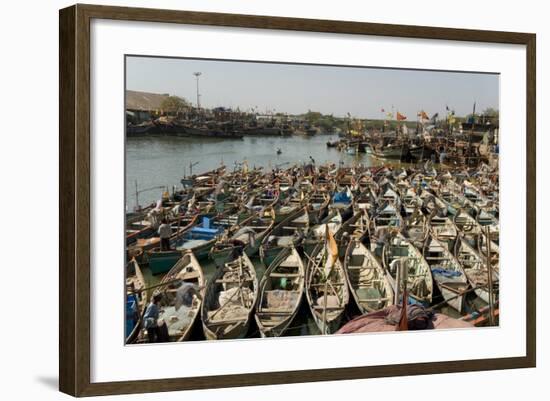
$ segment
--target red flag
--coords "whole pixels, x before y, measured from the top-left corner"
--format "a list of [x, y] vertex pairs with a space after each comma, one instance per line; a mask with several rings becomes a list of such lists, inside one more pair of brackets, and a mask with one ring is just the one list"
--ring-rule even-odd
[[402, 121], [407, 119], [408, 118], [404, 115], [398, 112], [397, 111], [396, 117], [397, 121]]

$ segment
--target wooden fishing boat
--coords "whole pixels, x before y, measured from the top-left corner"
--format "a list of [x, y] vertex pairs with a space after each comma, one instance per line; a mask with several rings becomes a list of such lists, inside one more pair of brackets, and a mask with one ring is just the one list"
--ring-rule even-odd
[[349, 187], [348, 187], [340, 191], [335, 192], [332, 198], [332, 200], [329, 206], [329, 210], [338, 210], [342, 216], [343, 220], [349, 218], [353, 212], [352, 208], [353, 206], [353, 195]]
[[376, 145], [372, 148], [372, 153], [375, 157], [379, 158], [396, 159], [400, 159], [408, 153], [408, 145], [404, 142], [400, 143], [402, 144], [396, 143], [398, 144], [387, 144], [386, 146]]
[[365, 186], [361, 185], [363, 178], [359, 179], [359, 193], [354, 199], [354, 211], [362, 210], [362, 209], [366, 210], [369, 214], [373, 214], [375, 210], [374, 210], [377, 203], [377, 197], [376, 193], [377, 189], [377, 184], [373, 182], [368, 182]]
[[474, 245], [473, 246], [477, 249], [478, 253], [484, 257], [486, 257], [487, 253], [489, 252], [490, 261], [492, 266], [493, 271], [499, 272], [499, 256], [500, 254], [499, 245], [494, 242], [490, 237], [488, 238], [486, 234], [482, 232], [474, 241]]
[[[344, 313], [346, 307], [349, 302], [349, 291], [344, 270], [335, 250], [336, 257], [334, 259], [329, 251], [325, 241], [317, 245], [308, 261], [306, 273], [306, 297], [314, 320], [321, 334], [330, 334], [335, 332], [339, 329]], [[327, 265], [329, 259], [334, 260], [331, 267]]]
[[379, 237], [382, 230], [396, 229], [400, 229], [403, 224], [403, 219], [398, 209], [395, 205], [390, 202], [386, 202], [377, 209], [372, 218], [373, 230], [373, 234], [375, 237]]
[[[147, 264], [148, 262], [149, 251], [160, 246], [160, 239], [157, 232], [155, 235], [148, 238], [140, 238], [134, 243], [127, 247], [127, 254], [139, 254], [143, 256], [141, 262]], [[170, 223], [172, 233], [170, 239], [171, 241], [175, 240], [179, 236], [180, 236], [195, 225], [199, 217], [198, 213], [193, 215], [188, 215]]]
[[308, 210], [308, 214], [310, 221], [311, 225], [318, 224], [326, 217], [330, 200], [330, 196], [325, 192], [316, 191], [308, 196], [307, 203]]
[[404, 217], [412, 215], [422, 204], [422, 199], [418, 196], [416, 192], [411, 186], [406, 186], [400, 191], [401, 195], [401, 206], [403, 213]]
[[460, 209], [456, 214], [453, 219], [456, 226], [462, 233], [471, 239], [476, 237], [481, 234], [482, 230], [481, 226], [473, 216], [468, 213], [466, 209]]
[[262, 217], [254, 216], [244, 222], [240, 225], [233, 227], [226, 237], [218, 240], [211, 249], [209, 254], [211, 259], [215, 262], [217, 266], [223, 265], [236, 252], [236, 248], [242, 247], [247, 256], [252, 257], [257, 253], [264, 238], [270, 233], [274, 226], [274, 214], [272, 209], [265, 212]]
[[422, 208], [427, 211], [424, 212], [429, 215], [435, 213], [442, 215], [446, 215], [448, 212], [447, 203], [440, 199], [432, 193], [426, 190], [422, 190], [419, 196], [423, 202]]
[[273, 188], [267, 188], [263, 187], [251, 193], [250, 193], [245, 203], [245, 207], [250, 210], [257, 213], [261, 213], [261, 211], [272, 208], [276, 205], [279, 200], [280, 192]]
[[[458, 239], [455, 250], [455, 255], [459, 263], [461, 263], [470, 284], [475, 290], [476, 295], [489, 304], [489, 293], [488, 289], [489, 281], [489, 271], [487, 267], [487, 259], [481, 255], [463, 238]], [[492, 281], [494, 290], [498, 287], [498, 282], [499, 278], [498, 271], [492, 270]], [[493, 302], [497, 302], [496, 291], [493, 292]]]
[[206, 258], [217, 239], [224, 231], [227, 227], [216, 217], [202, 216], [199, 224], [192, 227], [176, 237], [171, 239], [171, 250], [162, 250], [158, 247], [148, 251], [149, 267], [154, 275], [161, 274], [169, 271], [186, 252], [192, 251], [198, 260]]
[[251, 318], [256, 302], [258, 293], [258, 282], [254, 265], [247, 256], [243, 254], [220, 266], [217, 270], [207, 286], [201, 312], [204, 334], [208, 340], [244, 338], [248, 331]]
[[294, 194], [289, 198], [285, 199], [285, 201], [274, 208], [275, 212], [275, 224], [278, 224], [285, 220], [290, 216], [296, 213], [297, 211], [302, 209], [306, 198], [302, 198], [303, 194]]
[[483, 229], [486, 235], [486, 226], [489, 230], [489, 234], [491, 241], [498, 245], [499, 243], [499, 233], [500, 227], [499, 220], [489, 211], [485, 209], [480, 209], [476, 219], [478, 223]]
[[362, 314], [368, 313], [382, 309], [393, 304], [394, 292], [391, 283], [386, 272], [380, 263], [367, 247], [356, 239], [352, 239], [349, 244], [346, 251], [344, 261], [344, 270], [346, 275], [346, 279], [351, 293]]
[[433, 284], [432, 275], [428, 264], [420, 252], [411, 242], [407, 240], [399, 233], [390, 237], [383, 247], [382, 254], [382, 259], [383, 265], [388, 273], [394, 293], [396, 289], [396, 282], [397, 270], [399, 263], [407, 263], [408, 271], [407, 279], [408, 303], [417, 303], [427, 307], [431, 304], [433, 295]]
[[146, 282], [140, 267], [134, 257], [126, 264], [126, 291], [127, 295], [126, 304], [126, 315], [125, 328], [126, 344], [130, 344], [135, 342], [141, 329], [143, 315], [148, 299], [148, 292], [146, 289]]
[[308, 233], [306, 238], [302, 242], [304, 252], [310, 257], [313, 253], [314, 249], [325, 239], [327, 227], [333, 234], [339, 231], [343, 223], [342, 216], [338, 210], [332, 210], [323, 221], [319, 224], [311, 228]]
[[371, 224], [367, 210], [358, 210], [352, 217], [342, 224], [341, 228], [336, 233], [334, 236], [338, 244], [338, 248], [339, 254], [343, 257], [346, 251], [347, 246], [351, 239], [356, 239], [365, 243], [370, 244], [370, 229]]
[[450, 251], [454, 250], [454, 248], [458, 233], [458, 229], [454, 222], [450, 217], [446, 216], [440, 216], [436, 214], [432, 214], [428, 220], [428, 224], [430, 228], [430, 233], [436, 238], [440, 241], [446, 244], [448, 250]]
[[420, 208], [418, 208], [413, 212], [405, 219], [404, 218], [403, 227], [401, 233], [415, 246], [421, 249], [426, 239], [430, 232], [429, 218], [421, 212]]
[[259, 286], [259, 300], [256, 308], [255, 319], [262, 337], [277, 337], [283, 334], [297, 314], [301, 301], [304, 289], [305, 281], [305, 268], [301, 257], [294, 247], [283, 249], [278, 256], [268, 268], [264, 274]]
[[159, 227], [147, 220], [138, 220], [140, 221], [127, 222], [126, 227], [126, 246], [130, 245], [134, 243], [141, 238], [147, 238], [155, 234], [156, 230]]
[[[193, 253], [188, 251], [184, 254], [167, 274], [163, 278], [161, 284], [166, 284], [155, 289], [155, 293], [160, 293], [164, 296], [162, 297], [163, 311], [162, 318], [166, 324], [170, 341], [182, 342], [189, 339], [197, 317], [200, 313], [206, 280], [201, 266]], [[197, 296], [190, 296], [188, 305], [183, 304], [181, 299], [178, 299], [178, 293], [183, 287], [190, 284], [193, 285], [198, 294]]]
[[455, 309], [459, 312], [462, 312], [464, 308], [464, 292], [469, 288], [468, 280], [462, 266], [444, 242], [438, 240], [435, 236], [431, 236], [426, 241], [423, 252], [424, 257], [430, 266], [433, 278], [447, 304]]
[[473, 215], [477, 214], [478, 208], [468, 199], [460, 192], [462, 187], [455, 182], [451, 180], [447, 180], [444, 185], [441, 186], [438, 191], [438, 197], [446, 204], [448, 212], [453, 215], [455, 215], [461, 210], [465, 210], [468, 214]]
[[262, 261], [265, 266], [270, 266], [273, 261], [281, 251], [282, 249], [292, 247], [298, 247], [306, 235], [309, 229], [309, 219], [307, 207], [298, 210], [273, 228], [271, 232], [263, 238], [259, 249], [259, 253]]

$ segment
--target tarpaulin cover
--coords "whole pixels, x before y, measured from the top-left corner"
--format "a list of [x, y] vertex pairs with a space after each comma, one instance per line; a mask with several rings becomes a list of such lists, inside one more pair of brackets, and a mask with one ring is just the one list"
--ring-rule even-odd
[[338, 192], [334, 195], [333, 200], [334, 202], [338, 202], [345, 203], [352, 201], [351, 200], [350, 196], [345, 192]]

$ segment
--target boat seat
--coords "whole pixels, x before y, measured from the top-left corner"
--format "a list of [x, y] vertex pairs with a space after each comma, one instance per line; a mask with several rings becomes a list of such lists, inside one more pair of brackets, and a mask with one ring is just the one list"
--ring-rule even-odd
[[271, 308], [263, 308], [257, 312], [257, 314], [282, 315], [287, 315], [292, 313], [293, 309], [272, 308]]
[[295, 277], [300, 277], [303, 275], [299, 273], [271, 273], [270, 276], [271, 277], [277, 278], [282, 277], [286, 277], [290, 278]]
[[324, 306], [316, 305], [312, 307], [314, 308], [312, 309], [317, 310], [340, 310], [344, 308], [343, 306], [328, 306], [325, 308]]
[[216, 283], [236, 283], [253, 281], [252, 278], [244, 278], [240, 280], [230, 279], [218, 279], [217, 278]]
[[229, 319], [215, 320], [208, 320], [207, 323], [208, 326], [221, 325], [237, 323], [243, 322], [243, 324], [246, 320], [248, 315], [243, 315], [242, 317], [238, 318]]
[[388, 301], [392, 299], [392, 297], [386, 297], [382, 298], [377, 298], [367, 299], [369, 298], [362, 299], [358, 298], [357, 301], [360, 302], [373, 302], [378, 301], [383, 302]]
[[[340, 282], [338, 283], [331, 283], [327, 286], [330, 287], [331, 285], [334, 286], [341, 286], [346, 285], [346, 283]], [[310, 287], [324, 287], [325, 285], [325, 283], [320, 283], [316, 284], [311, 284]]]

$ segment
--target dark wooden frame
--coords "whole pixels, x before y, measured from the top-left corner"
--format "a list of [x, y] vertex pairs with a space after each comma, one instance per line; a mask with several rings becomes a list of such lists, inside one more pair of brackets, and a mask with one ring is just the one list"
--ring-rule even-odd
[[[536, 34], [380, 24], [354, 22], [211, 13], [86, 5], [76, 5], [61, 10], [59, 15], [60, 37], [60, 101], [59, 106], [60, 118], [60, 195], [59, 208], [60, 228], [59, 245], [60, 267], [59, 386], [61, 391], [74, 396], [81, 396], [213, 388], [382, 377], [532, 367], [536, 367], [536, 269], [535, 262], [536, 240], [536, 85]], [[519, 357], [362, 367], [358, 367], [230, 375], [203, 377], [94, 383], [90, 382], [90, 110], [90, 22], [92, 18], [104, 19], [270, 29], [415, 38], [515, 44], [526, 46], [527, 88], [527, 147], [526, 284], [526, 357]]]

